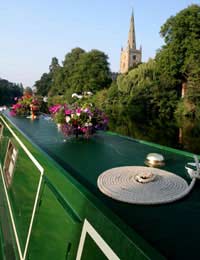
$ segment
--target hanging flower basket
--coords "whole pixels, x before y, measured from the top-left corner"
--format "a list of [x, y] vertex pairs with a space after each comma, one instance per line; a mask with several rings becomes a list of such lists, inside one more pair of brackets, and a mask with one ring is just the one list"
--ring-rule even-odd
[[18, 102], [12, 106], [11, 111], [11, 115], [13, 116], [17, 115], [22, 116], [33, 116], [30, 118], [34, 119], [37, 113], [37, 116], [40, 110], [40, 103], [37, 98], [29, 95], [25, 95], [18, 99], [17, 98], [13, 99]]
[[105, 113], [96, 108], [91, 104], [85, 104], [81, 106], [77, 106], [76, 104], [71, 105], [71, 106], [66, 104], [64, 105], [56, 104], [58, 105], [51, 106], [49, 110], [51, 114], [53, 119], [57, 124], [61, 124], [62, 125], [61, 129], [62, 133], [66, 136], [76, 136], [74, 137], [82, 136], [88, 138], [93, 135], [96, 131], [97, 130], [105, 130], [107, 126], [108, 122], [108, 118], [105, 114]]
[[39, 110], [39, 106], [37, 105], [32, 105], [31, 108], [32, 111], [38, 111]]

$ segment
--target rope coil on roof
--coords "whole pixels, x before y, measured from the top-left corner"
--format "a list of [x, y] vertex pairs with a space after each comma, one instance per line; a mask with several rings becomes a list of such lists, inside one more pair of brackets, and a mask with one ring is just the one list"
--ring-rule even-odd
[[112, 198], [121, 201], [129, 203], [138, 204], [148, 205], [170, 203], [178, 200], [184, 197], [191, 191], [194, 186], [196, 179], [200, 177], [200, 171], [198, 159], [196, 156], [195, 161], [196, 165], [198, 164], [195, 171], [190, 175], [192, 179], [191, 183], [189, 184], [181, 177], [177, 175], [170, 172], [154, 168], [139, 166], [129, 166], [114, 168], [108, 170], [102, 173], [99, 177], [97, 183], [99, 188], [103, 193]]

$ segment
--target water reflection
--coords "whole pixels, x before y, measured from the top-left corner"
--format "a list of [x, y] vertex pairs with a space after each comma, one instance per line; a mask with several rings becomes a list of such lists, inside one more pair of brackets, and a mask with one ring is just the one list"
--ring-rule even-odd
[[195, 121], [185, 120], [180, 123], [179, 124], [181, 130], [179, 131], [182, 132], [182, 136], [179, 140], [183, 142], [181, 143], [180, 144], [182, 149], [185, 150], [198, 154], [200, 154], [200, 123], [199, 121]]
[[128, 136], [135, 138], [157, 143], [163, 145], [183, 150], [198, 154], [200, 154], [200, 121], [190, 121], [189, 119], [185, 119], [178, 123], [174, 120], [163, 120], [157, 119], [149, 121], [143, 122], [137, 122], [127, 116], [128, 117], [119, 117], [115, 118], [110, 116], [109, 130]]
[[[128, 116], [115, 116], [109, 115], [109, 130], [123, 135], [132, 137], [136, 139], [140, 139], [183, 150], [191, 152], [191, 153], [200, 154], [200, 121], [192, 121], [186, 118], [177, 122], [175, 120], [163, 120], [157, 119], [146, 121], [139, 122], [133, 119]], [[40, 139], [48, 143], [49, 135], [45, 132], [50, 131], [52, 132], [52, 137], [49, 143], [56, 142], [66, 142], [68, 141], [73, 142], [69, 139], [63, 139], [62, 135], [55, 136], [55, 125], [50, 119], [52, 118], [48, 117], [43, 120], [30, 121], [33, 126], [35, 126], [34, 133], [38, 132], [38, 138], [42, 136]], [[33, 129], [29, 128], [25, 130], [27, 131], [31, 137]], [[18, 125], [17, 117], [12, 117], [12, 121]], [[45, 121], [48, 121], [50, 126], [47, 130], [45, 127]], [[22, 117], [20, 121], [23, 126], [23, 121], [28, 120]], [[10, 118], [9, 112], [7, 111], [4, 113]]]

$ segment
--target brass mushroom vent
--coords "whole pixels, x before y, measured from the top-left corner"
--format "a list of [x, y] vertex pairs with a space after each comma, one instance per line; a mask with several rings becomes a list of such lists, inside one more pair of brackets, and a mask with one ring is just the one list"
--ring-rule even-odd
[[163, 155], [156, 153], [149, 153], [146, 158], [145, 163], [147, 165], [151, 167], [160, 167], [165, 165], [165, 163]]

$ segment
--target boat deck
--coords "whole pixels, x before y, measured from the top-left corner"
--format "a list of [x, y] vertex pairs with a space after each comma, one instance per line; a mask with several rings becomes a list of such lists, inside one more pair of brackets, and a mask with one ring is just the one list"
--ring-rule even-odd
[[142, 141], [136, 140], [108, 132], [107, 133], [101, 132], [94, 135], [90, 140], [81, 139], [65, 138], [58, 131], [55, 125], [49, 120], [42, 119], [33, 121], [23, 118], [11, 117], [7, 114], [8, 119], [21, 130], [29, 139], [43, 150], [68, 172], [73, 177], [97, 197], [105, 205], [121, 219], [123, 223], [135, 231], [154, 248], [162, 255], [169, 259], [199, 259], [198, 246], [198, 240], [200, 233], [200, 225], [198, 225], [200, 214], [200, 182], [197, 182], [193, 190], [188, 196], [181, 200], [171, 204], [166, 204], [154, 206], [135, 205], [117, 201], [110, 198], [101, 193], [97, 186], [97, 180], [99, 175], [104, 171], [113, 167], [138, 165], [143, 167], [147, 153], [159, 153], [164, 156], [166, 164], [162, 169], [172, 172], [182, 177], [190, 184], [190, 180], [184, 167], [188, 161], [193, 161], [192, 154], [185, 152]]

